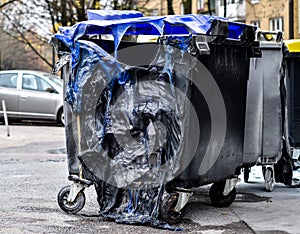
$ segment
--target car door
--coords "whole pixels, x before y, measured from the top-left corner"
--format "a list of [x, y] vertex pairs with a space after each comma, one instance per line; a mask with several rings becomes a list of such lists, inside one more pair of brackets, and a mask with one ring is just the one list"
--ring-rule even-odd
[[55, 119], [56, 115], [55, 110], [56, 96], [55, 98], [56, 93], [53, 93], [53, 87], [49, 83], [39, 76], [35, 74], [27, 73], [22, 73], [22, 85], [19, 98], [19, 114], [25, 117], [34, 118]]
[[12, 117], [17, 116], [18, 108], [18, 92], [17, 88], [18, 74], [17, 72], [10, 72], [6, 73], [0, 73], [0, 113], [2, 113], [2, 100], [4, 100], [8, 116]]

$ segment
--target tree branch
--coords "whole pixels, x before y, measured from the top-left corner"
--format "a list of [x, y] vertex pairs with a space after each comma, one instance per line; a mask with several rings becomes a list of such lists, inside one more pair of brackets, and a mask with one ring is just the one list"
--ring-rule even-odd
[[0, 9], [4, 8], [6, 6], [15, 2], [20, 1], [18, 0], [11, 0], [9, 1], [4, 3], [0, 5]]
[[[52, 65], [47, 59], [43, 57], [43, 55], [39, 53], [33, 45], [25, 36], [19, 29], [15, 22], [12, 21], [9, 16], [5, 13], [3, 13], [6, 18], [12, 23], [15, 29], [19, 36], [21, 36], [22, 40], [21, 40], [18, 38], [16, 38], [18, 41], [23, 42], [23, 43], [28, 45], [38, 57], [42, 59], [45, 63], [51, 67], [52, 67]], [[11, 36], [10, 34], [7, 35]]]

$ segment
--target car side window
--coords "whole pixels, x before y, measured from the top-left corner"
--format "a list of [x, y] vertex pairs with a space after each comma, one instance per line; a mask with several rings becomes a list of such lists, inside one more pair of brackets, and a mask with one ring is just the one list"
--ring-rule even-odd
[[33, 90], [37, 90], [37, 83], [36, 76], [29, 74], [23, 74], [22, 81], [22, 89]]
[[40, 88], [40, 91], [50, 92], [48, 91], [53, 90], [54, 93], [55, 90], [49, 83], [42, 79], [38, 79], [40, 80], [40, 86], [39, 84]]
[[22, 82], [22, 89], [32, 90], [44, 92], [56, 92], [56, 90], [46, 81], [40, 77], [32, 74], [28, 74], [24, 73], [23, 75]]
[[3, 73], [5, 74], [0, 74], [0, 87], [12, 88], [16, 88], [17, 86], [17, 75], [19, 74], [15, 73]]

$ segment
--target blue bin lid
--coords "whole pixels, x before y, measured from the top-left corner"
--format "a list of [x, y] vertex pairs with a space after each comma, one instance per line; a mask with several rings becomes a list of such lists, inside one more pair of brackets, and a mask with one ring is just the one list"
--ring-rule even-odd
[[189, 35], [193, 34], [198, 35], [212, 35], [212, 29], [214, 21], [221, 21], [228, 24], [228, 32], [227, 39], [239, 40], [244, 30], [248, 25], [241, 23], [228, 21], [228, 20], [222, 17], [192, 14], [184, 15], [175, 15], [159, 16], [143, 17], [142, 13], [136, 11], [94, 10], [88, 10], [88, 20], [86, 21], [80, 22], [71, 27], [60, 27], [60, 34], [56, 34], [55, 37], [64, 42], [66, 45], [71, 46], [75, 41], [83, 36], [90, 35], [112, 34], [114, 36], [116, 45], [118, 45], [123, 35]]
[[132, 18], [143, 17], [143, 14], [140, 12], [132, 10], [87, 10], [87, 14], [88, 20], [114, 20], [119, 19]]

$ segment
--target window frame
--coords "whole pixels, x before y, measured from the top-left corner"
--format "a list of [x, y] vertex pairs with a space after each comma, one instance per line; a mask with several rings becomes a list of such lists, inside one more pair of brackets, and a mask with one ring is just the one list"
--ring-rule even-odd
[[[282, 16], [278, 17], [270, 18], [269, 21], [269, 27], [270, 31], [274, 31], [279, 30], [283, 32], [284, 30], [284, 20]], [[276, 27], [277, 24], [279, 24], [279, 28]]]

